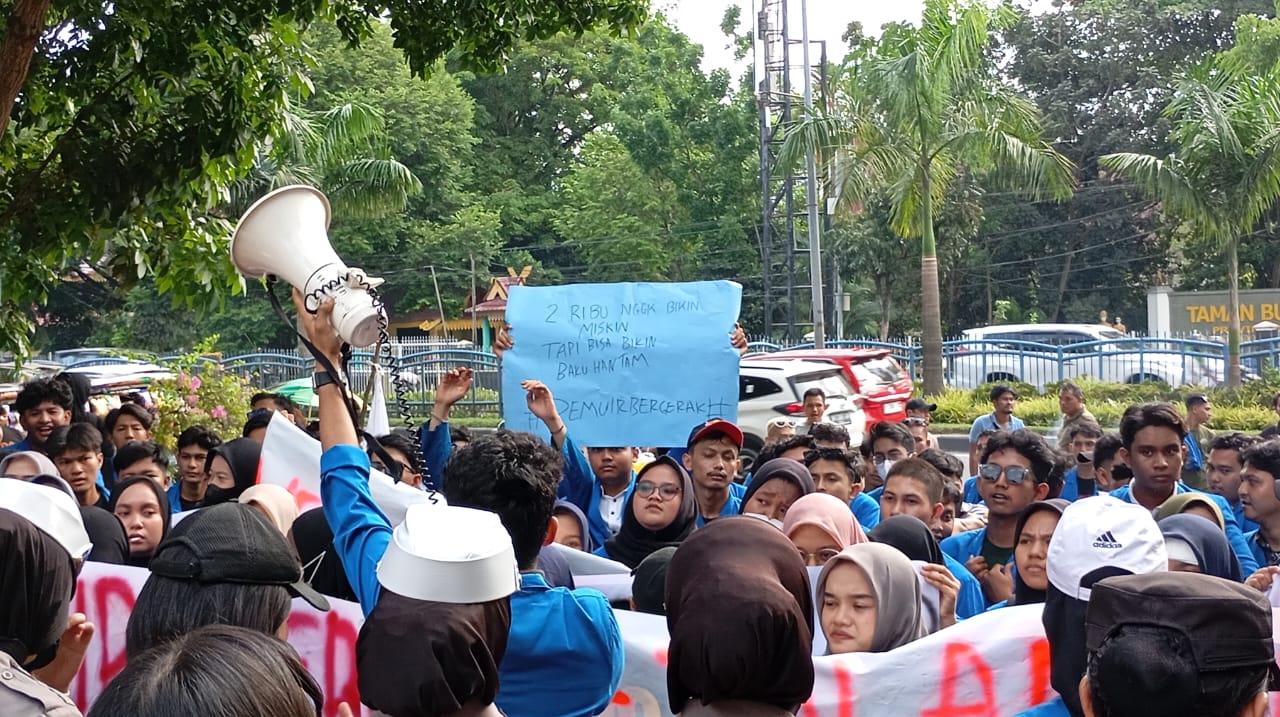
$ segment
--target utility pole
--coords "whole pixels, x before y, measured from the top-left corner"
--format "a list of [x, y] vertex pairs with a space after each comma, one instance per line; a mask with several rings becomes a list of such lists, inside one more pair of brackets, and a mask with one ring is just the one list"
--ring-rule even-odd
[[[821, 223], [818, 207], [816, 151], [813, 147], [809, 149], [806, 159], [807, 170], [806, 179], [807, 219], [809, 238], [809, 258], [812, 320], [815, 348], [821, 349], [825, 346], [821, 250]], [[807, 0], [801, 0], [803, 61], [804, 69], [804, 95], [805, 117], [810, 122], [813, 118], [812, 69], [809, 56], [810, 52], [809, 30], [807, 22]]]

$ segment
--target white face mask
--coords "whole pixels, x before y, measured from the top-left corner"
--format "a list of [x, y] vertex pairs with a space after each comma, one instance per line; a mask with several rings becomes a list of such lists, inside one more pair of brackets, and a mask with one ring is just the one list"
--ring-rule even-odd
[[896, 462], [892, 460], [886, 459], [883, 462], [876, 464], [877, 472], [881, 480], [885, 480], [889, 471]]

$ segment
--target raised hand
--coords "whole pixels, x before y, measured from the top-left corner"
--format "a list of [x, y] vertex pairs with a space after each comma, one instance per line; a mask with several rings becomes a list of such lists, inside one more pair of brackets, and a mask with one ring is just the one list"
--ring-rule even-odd
[[511, 335], [512, 327], [508, 324], [504, 324], [496, 333], [493, 340], [492, 351], [500, 360], [504, 352], [514, 346], [514, 342]]
[[446, 372], [439, 377], [435, 392], [435, 405], [442, 408], [448, 408], [464, 398], [471, 389], [473, 381], [473, 369], [466, 367], [458, 367]]
[[924, 578], [927, 583], [938, 589], [940, 596], [939, 608], [940, 620], [939, 627], [948, 627], [957, 623], [956, 610], [957, 600], [961, 585], [958, 579], [943, 565], [927, 564], [922, 567], [921, 571]]
[[521, 387], [527, 391], [527, 404], [529, 409], [534, 415], [543, 420], [554, 433], [563, 424], [560, 420], [552, 392], [543, 382], [536, 380], [526, 380], [521, 383]]

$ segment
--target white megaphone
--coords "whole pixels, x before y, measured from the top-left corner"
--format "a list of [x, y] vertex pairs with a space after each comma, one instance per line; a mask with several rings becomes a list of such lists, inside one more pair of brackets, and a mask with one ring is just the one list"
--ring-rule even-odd
[[306, 185], [291, 185], [272, 191], [255, 202], [240, 219], [231, 240], [230, 250], [232, 262], [240, 273], [248, 278], [257, 279], [272, 275], [282, 278], [301, 291], [308, 311], [314, 312], [326, 296], [336, 300], [332, 320], [335, 328], [345, 341], [353, 346], [366, 347], [378, 341], [384, 315], [367, 290], [379, 286], [383, 279], [367, 277], [362, 270], [347, 267], [334, 251], [326, 235], [331, 213], [328, 201], [322, 192]]

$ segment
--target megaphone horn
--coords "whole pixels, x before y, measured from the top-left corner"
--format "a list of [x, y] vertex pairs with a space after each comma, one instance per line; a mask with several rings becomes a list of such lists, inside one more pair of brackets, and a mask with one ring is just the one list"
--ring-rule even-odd
[[348, 344], [361, 347], [372, 345], [378, 340], [385, 315], [368, 290], [382, 284], [382, 279], [369, 277], [361, 270], [347, 267], [332, 248], [327, 235], [331, 206], [323, 193], [309, 186], [291, 185], [272, 191], [255, 202], [240, 219], [231, 240], [230, 249], [232, 263], [245, 278], [258, 279], [271, 275], [281, 278], [302, 292], [307, 310], [314, 312], [325, 296], [335, 299], [333, 326]]

